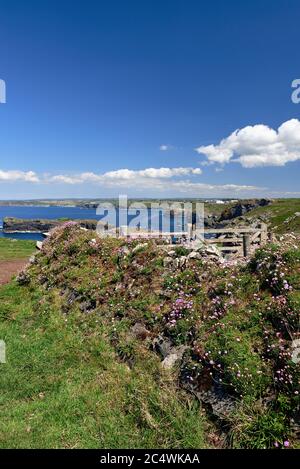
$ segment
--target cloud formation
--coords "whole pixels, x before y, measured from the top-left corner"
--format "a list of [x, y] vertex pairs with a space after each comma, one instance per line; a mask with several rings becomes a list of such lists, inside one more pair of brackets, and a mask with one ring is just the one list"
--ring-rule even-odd
[[216, 194], [219, 196], [231, 196], [231, 194], [244, 194], [253, 193], [258, 190], [264, 191], [264, 188], [248, 185], [229, 184], [219, 185], [210, 184], [199, 182], [193, 178], [202, 174], [201, 168], [184, 167], [170, 168], [161, 167], [163, 168], [146, 168], [141, 170], [121, 169], [98, 174], [93, 172], [84, 172], [76, 174], [41, 174], [39, 175], [32, 171], [0, 171], [0, 182], [18, 182], [23, 181], [29, 183], [37, 183], [45, 185], [52, 185], [56, 184], [61, 185], [95, 185], [103, 189], [109, 189], [136, 190], [144, 194], [156, 191], [162, 193], [173, 191], [175, 193], [182, 193], [194, 196], [213, 196]]
[[235, 130], [232, 134], [225, 138], [217, 145], [201, 146], [195, 149], [199, 154], [203, 154], [209, 162], [218, 163], [222, 165], [231, 162], [239, 162], [243, 167], [248, 168], [267, 166], [283, 166], [289, 162], [293, 162], [300, 159], [300, 121], [296, 118], [285, 122], [276, 130], [262, 124], [251, 126], [247, 126], [241, 129]]
[[148, 168], [141, 170], [137, 170], [121, 169], [98, 174], [91, 172], [86, 172], [75, 175], [58, 175], [52, 176], [47, 179], [47, 183], [79, 184], [90, 183], [96, 184], [104, 188], [118, 188], [123, 190], [132, 189], [145, 192], [154, 190], [160, 192], [172, 191], [176, 193], [183, 193], [191, 195], [205, 196], [209, 194], [217, 193], [219, 195], [228, 196], [232, 193], [237, 194], [253, 192], [257, 190], [265, 191], [261, 188], [250, 185], [241, 185], [233, 184], [215, 185], [198, 182], [188, 179], [182, 179], [182, 176], [192, 176], [199, 175], [203, 172], [200, 168], [180, 167], [178, 168]]
[[27, 172], [16, 170], [12, 170], [6, 171], [0, 170], [0, 181], [9, 182], [23, 181], [28, 182], [39, 182], [39, 178], [35, 172], [31, 171], [27, 171]]
[[148, 180], [152, 184], [154, 180], [160, 179], [164, 180], [179, 176], [198, 175], [202, 174], [201, 168], [182, 167], [174, 168], [167, 168], [163, 167], [161, 168], [148, 168], [141, 170], [120, 169], [118, 170], [106, 172], [101, 174], [97, 174], [92, 172], [85, 172], [75, 175], [56, 175], [48, 178], [48, 182], [59, 182], [67, 184], [78, 184], [86, 182], [99, 183], [111, 185], [111, 183], [122, 184], [122, 183], [127, 184], [131, 182], [135, 184], [144, 183]]

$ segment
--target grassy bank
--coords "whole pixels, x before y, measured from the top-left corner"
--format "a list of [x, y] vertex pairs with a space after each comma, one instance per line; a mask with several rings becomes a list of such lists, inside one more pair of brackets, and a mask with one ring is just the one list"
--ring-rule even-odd
[[1, 412], [0, 427], [0, 448], [100, 448], [205, 447], [208, 443], [204, 441], [205, 421], [199, 410], [199, 404], [180, 390], [170, 376], [163, 373], [157, 356], [143, 349], [134, 369], [118, 359], [114, 348], [108, 339], [109, 332], [96, 315], [84, 316], [79, 312], [66, 316], [61, 313], [62, 301], [55, 291], [47, 295], [36, 286], [29, 288], [19, 287], [13, 282], [0, 289], [0, 338], [5, 340], [7, 349], [7, 364], [1, 364], [0, 399]]
[[[2, 410], [0, 425], [0, 446], [5, 447], [73, 447], [128, 448], [144, 447], [173, 448], [212, 447], [251, 448], [299, 447], [299, 366], [292, 361], [293, 340], [299, 338], [300, 282], [300, 239], [288, 238], [279, 246], [271, 245], [255, 254], [249, 263], [238, 266], [193, 259], [183, 268], [166, 268], [164, 261], [166, 254], [151, 242], [144, 243], [94, 239], [93, 233], [80, 230], [76, 223], [69, 223], [55, 230], [28, 271], [24, 287], [13, 282], [0, 290], [0, 335], [7, 343], [7, 363], [1, 365], [0, 399]], [[158, 341], [173, 347], [185, 347], [183, 358], [169, 371], [162, 367]], [[179, 259], [186, 254], [184, 248], [176, 248], [174, 254]]]

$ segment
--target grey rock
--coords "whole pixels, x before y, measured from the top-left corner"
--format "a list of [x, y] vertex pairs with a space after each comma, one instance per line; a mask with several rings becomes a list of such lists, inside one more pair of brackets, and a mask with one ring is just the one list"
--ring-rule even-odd
[[186, 383], [182, 386], [194, 395], [200, 402], [209, 406], [213, 415], [221, 420], [229, 421], [230, 416], [236, 409], [237, 404], [236, 400], [225, 392], [222, 386], [215, 385], [209, 390], [203, 391], [205, 390], [199, 391], [192, 383]]
[[188, 256], [189, 259], [195, 259], [199, 260], [203, 258], [202, 257], [200, 253], [196, 251], [191, 252]]
[[216, 390], [212, 390], [208, 391], [204, 391], [195, 393], [195, 394], [202, 402], [211, 406], [212, 412], [214, 415], [221, 419], [227, 419], [230, 415], [235, 409], [236, 405], [235, 401], [230, 397], [219, 394]]
[[173, 367], [178, 360], [179, 358], [176, 353], [172, 353], [166, 357], [162, 362], [161, 364], [164, 369], [169, 369], [173, 368]]
[[205, 250], [204, 250], [207, 255], [213, 255], [219, 257], [223, 256], [222, 255], [220, 251], [216, 246], [212, 245], [205, 247]]
[[184, 353], [187, 348], [186, 346], [178, 346], [180, 347], [175, 347], [171, 348], [170, 352], [164, 359], [161, 363], [161, 365], [163, 368], [168, 370], [173, 368], [176, 363], [177, 362], [182, 359]]
[[162, 336], [158, 336], [155, 340], [154, 338], [153, 345], [154, 349], [164, 358], [169, 354], [173, 346], [173, 345], [170, 339], [167, 338]]

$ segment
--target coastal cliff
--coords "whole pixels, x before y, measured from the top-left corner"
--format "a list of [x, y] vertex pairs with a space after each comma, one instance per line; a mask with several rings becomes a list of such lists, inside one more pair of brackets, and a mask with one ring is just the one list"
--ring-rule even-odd
[[[46, 232], [66, 222], [66, 219], [56, 219], [52, 220], [48, 219], [22, 219], [10, 217], [5, 217], [3, 220], [3, 230], [5, 233], [20, 232]], [[97, 221], [95, 220], [77, 220], [80, 226], [84, 227], [88, 229], [96, 229]]]
[[[207, 228], [217, 228], [225, 224], [230, 223], [234, 220], [251, 212], [258, 208], [264, 209], [273, 204], [270, 200], [262, 199], [252, 199], [254, 200], [239, 201], [234, 204], [230, 203], [223, 208], [216, 204], [205, 204], [205, 209], [204, 226]], [[5, 217], [3, 220], [3, 231], [7, 233], [16, 232], [44, 232], [49, 231], [53, 228], [60, 225], [66, 221], [71, 220], [72, 218], [44, 219], [37, 218], [35, 219], [27, 219], [11, 217]], [[83, 227], [90, 229], [95, 229], [96, 227], [97, 221], [92, 219], [81, 219], [76, 221]], [[193, 223], [195, 223], [194, 215], [193, 217]]]

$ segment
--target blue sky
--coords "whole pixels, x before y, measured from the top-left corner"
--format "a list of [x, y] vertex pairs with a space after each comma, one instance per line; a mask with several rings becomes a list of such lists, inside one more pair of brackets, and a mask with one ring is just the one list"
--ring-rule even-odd
[[[296, 1], [266, 0], [225, 1], [175, 0], [48, 1], [0, 0], [0, 78], [6, 81], [6, 104], [0, 104], [0, 198], [69, 197], [105, 197], [126, 193], [131, 196], [180, 197], [244, 197], [256, 195], [295, 196], [299, 193], [300, 147], [300, 105], [291, 101], [292, 81], [300, 77], [299, 48], [300, 3]], [[237, 128], [242, 130], [227, 139]]]

